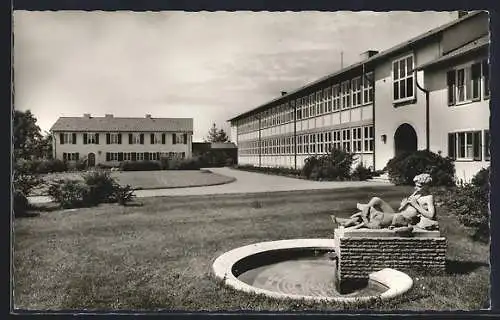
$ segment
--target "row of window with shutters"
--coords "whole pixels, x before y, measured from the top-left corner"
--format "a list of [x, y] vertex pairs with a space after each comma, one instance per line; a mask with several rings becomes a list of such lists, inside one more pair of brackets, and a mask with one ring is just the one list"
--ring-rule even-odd
[[[356, 77], [305, 95], [301, 97], [271, 108], [262, 112], [258, 115], [243, 119], [238, 121], [238, 130], [239, 134], [254, 131], [259, 129], [259, 117], [261, 121], [260, 125], [261, 129], [292, 122], [298, 120], [310, 118], [371, 103], [373, 102], [373, 72], [370, 72]], [[296, 110], [295, 119], [294, 118], [294, 110]]]
[[482, 161], [484, 156], [485, 161], [490, 161], [490, 135], [489, 130], [478, 130], [476, 131], [453, 132], [448, 134], [448, 156], [455, 160]]
[[155, 161], [159, 160], [163, 158], [174, 159], [185, 159], [185, 152], [106, 152], [106, 161]]
[[[159, 160], [163, 158], [174, 159], [185, 159], [185, 152], [106, 152], [106, 161], [138, 161]], [[63, 161], [80, 161], [80, 154], [77, 152], [69, 153], [63, 152]]]
[[[343, 150], [356, 153], [367, 152], [373, 152], [374, 146], [374, 126], [368, 126], [342, 129], [318, 133], [305, 134], [297, 136], [297, 154], [325, 154], [331, 152], [332, 149]], [[266, 155], [286, 155], [295, 154], [294, 149], [295, 140], [293, 136], [288, 136], [261, 140], [261, 154]], [[240, 148], [239, 150], [241, 155], [259, 155], [259, 141], [247, 141], [240, 143]]]
[[[150, 144], [166, 144], [167, 140], [167, 136], [166, 133], [149, 133], [149, 140]], [[60, 144], [77, 144], [77, 133], [60, 133]], [[100, 133], [83, 133], [83, 144], [100, 144]], [[128, 144], [145, 144], [145, 133], [128, 133]], [[106, 133], [106, 144], [122, 144], [122, 133]], [[188, 139], [186, 133], [173, 133], [171, 144], [187, 144]]]

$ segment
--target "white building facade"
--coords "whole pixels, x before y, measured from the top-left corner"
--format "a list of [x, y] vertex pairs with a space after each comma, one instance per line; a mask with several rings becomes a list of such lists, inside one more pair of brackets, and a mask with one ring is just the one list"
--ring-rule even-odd
[[[379, 170], [383, 169], [391, 158], [401, 152], [426, 149], [447, 156], [450, 150], [448, 137], [455, 133], [455, 154], [450, 154], [455, 160], [457, 178], [468, 180], [480, 168], [490, 165], [485, 142], [489, 141], [489, 95], [469, 96], [471, 90], [469, 86], [482, 88], [482, 92], [489, 92], [489, 66], [487, 58], [488, 32], [488, 14], [484, 12], [472, 12], [467, 15], [383, 52], [369, 51], [363, 54], [361, 61], [294, 91], [247, 112], [230, 119], [232, 139], [238, 144], [238, 163], [260, 166], [275, 166], [301, 168], [307, 156], [326, 154], [332, 148], [343, 149], [356, 154], [356, 165], [360, 160], [366, 166]], [[460, 100], [452, 109], [447, 102], [446, 75], [450, 68], [462, 70], [462, 64], [469, 65], [478, 61], [482, 64], [479, 74], [475, 65], [473, 77], [471, 71], [456, 71], [454, 93]], [[478, 148], [468, 137], [470, 132], [477, 137], [477, 131], [481, 131], [482, 160], [475, 160], [469, 154], [457, 153], [465, 148]], [[482, 50], [477, 50], [475, 43], [481, 40]]]
[[101, 117], [93, 117], [85, 113], [83, 117], [60, 117], [50, 130], [53, 137], [53, 158], [69, 162], [76, 161], [86, 161], [91, 166], [102, 164], [116, 166], [125, 161], [160, 160], [161, 157], [174, 158], [191, 158], [192, 152], [193, 118], [152, 118], [149, 114], [144, 118], [121, 118], [108, 115]]

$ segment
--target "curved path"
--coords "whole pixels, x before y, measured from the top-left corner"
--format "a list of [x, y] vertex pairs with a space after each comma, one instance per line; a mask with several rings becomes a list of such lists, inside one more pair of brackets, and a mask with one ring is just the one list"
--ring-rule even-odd
[[[337, 181], [313, 181], [259, 173], [249, 172], [228, 168], [207, 168], [214, 173], [236, 178], [236, 181], [227, 184], [195, 187], [146, 190], [136, 190], [136, 196], [139, 198], [145, 197], [166, 196], [188, 196], [199, 195], [222, 194], [251, 193], [288, 191], [327, 189], [350, 188], [354, 188], [370, 186], [387, 186], [391, 184], [381, 181], [345, 181], [341, 182]], [[51, 201], [49, 197], [45, 196], [28, 197], [31, 203], [46, 203]]]

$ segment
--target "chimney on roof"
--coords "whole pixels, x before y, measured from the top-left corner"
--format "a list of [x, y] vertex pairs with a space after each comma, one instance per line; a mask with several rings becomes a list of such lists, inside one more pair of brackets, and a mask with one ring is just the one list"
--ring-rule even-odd
[[85, 113], [84, 115], [83, 113], [83, 117], [87, 119], [90, 119], [91, 115], [89, 113]]
[[468, 14], [468, 11], [459, 10], [458, 13], [458, 17], [459, 19]]
[[151, 119], [151, 114], [147, 114], [146, 113], [145, 118], [150, 119]]
[[281, 91], [281, 96], [284, 96], [288, 93], [286, 91]]
[[105, 114], [105, 118], [113, 118], [113, 114]]
[[360, 61], [366, 60], [375, 55], [379, 53], [379, 51], [373, 50], [368, 50], [360, 54]]

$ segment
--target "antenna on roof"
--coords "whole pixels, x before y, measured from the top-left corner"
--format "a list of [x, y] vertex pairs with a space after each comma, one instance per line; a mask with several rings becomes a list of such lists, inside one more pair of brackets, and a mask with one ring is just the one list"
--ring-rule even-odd
[[341, 67], [342, 70], [343, 68], [343, 51], [341, 51], [340, 55], [341, 63], [340, 61]]

